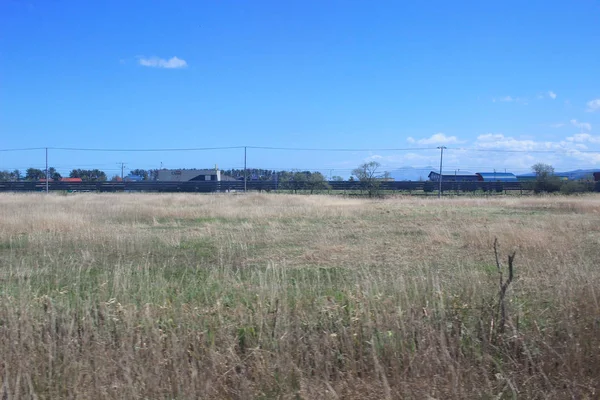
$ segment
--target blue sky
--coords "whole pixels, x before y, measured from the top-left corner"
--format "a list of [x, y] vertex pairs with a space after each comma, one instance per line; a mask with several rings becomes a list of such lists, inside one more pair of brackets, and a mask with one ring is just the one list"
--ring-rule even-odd
[[[0, 2], [0, 149], [34, 147], [113, 148], [127, 149], [250, 146], [329, 148], [434, 148], [429, 150], [351, 152], [248, 150], [249, 167], [336, 170], [343, 174], [363, 161], [378, 160], [385, 169], [438, 165], [439, 153], [434, 147], [447, 145], [446, 164], [449, 169], [480, 170], [505, 169], [523, 173], [536, 161], [550, 162], [558, 168], [600, 167], [600, 1], [409, 2], [389, 1], [138, 1], [4, 0]], [[198, 152], [83, 152], [50, 150], [50, 164], [62, 169], [93, 166], [112, 172], [122, 160], [131, 168], [184, 167], [243, 167], [243, 149]], [[43, 150], [20, 152], [0, 152], [0, 170], [44, 165]], [[521, 150], [521, 154], [478, 150]]]

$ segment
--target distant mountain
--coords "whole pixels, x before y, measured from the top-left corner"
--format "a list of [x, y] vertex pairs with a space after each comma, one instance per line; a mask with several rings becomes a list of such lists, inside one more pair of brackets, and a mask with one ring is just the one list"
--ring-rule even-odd
[[[600, 169], [580, 169], [576, 170], [563, 172], [555, 172], [555, 175], [564, 176], [571, 180], [575, 180], [584, 178], [596, 172], [600, 172]], [[521, 176], [526, 177], [535, 176], [535, 173], [531, 173], [521, 174], [517, 176]]]
[[[437, 171], [439, 168], [429, 166], [421, 168], [407, 167], [402, 167], [389, 170], [392, 178], [396, 181], [411, 181], [428, 180], [428, 176], [431, 171]], [[571, 180], [575, 180], [584, 178], [596, 172], [600, 172], [600, 169], [580, 169], [564, 172], [556, 172], [555, 175], [565, 176]], [[535, 173], [527, 173], [523, 174], [519, 174], [518, 176], [527, 177], [535, 176]], [[444, 174], [451, 174], [455, 171], [444, 171]], [[465, 173], [470, 174], [474, 172], [460, 171], [463, 175]]]

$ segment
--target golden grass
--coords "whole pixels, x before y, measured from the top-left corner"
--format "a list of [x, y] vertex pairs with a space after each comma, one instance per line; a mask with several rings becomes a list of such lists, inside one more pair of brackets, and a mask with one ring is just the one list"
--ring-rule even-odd
[[[263, 195], [149, 195], [139, 194], [17, 195], [3, 194], [0, 198], [0, 388], [3, 398], [181, 398], [359, 398], [598, 398], [600, 389], [600, 303], [600, 200], [599, 196], [471, 199], [420, 199], [409, 197], [374, 200], [321, 196]], [[505, 333], [498, 330], [498, 279], [492, 246], [495, 237], [500, 241], [503, 262], [509, 253], [516, 250], [516, 278], [509, 289], [507, 306], [509, 316]]]

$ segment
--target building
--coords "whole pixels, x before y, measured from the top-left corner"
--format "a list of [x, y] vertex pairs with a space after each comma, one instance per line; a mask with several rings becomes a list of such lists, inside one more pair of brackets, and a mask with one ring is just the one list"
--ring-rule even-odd
[[241, 179], [237, 179], [233, 177], [228, 175], [222, 174], [221, 177], [221, 181], [234, 181], [243, 180], [243, 176]]
[[163, 169], [158, 171], [157, 181], [168, 182], [178, 182], [201, 181], [221, 181], [221, 171], [217, 168], [213, 169], [178, 169], [174, 170], [170, 169]]
[[479, 180], [486, 182], [518, 182], [517, 177], [513, 173], [499, 172], [480, 172], [476, 173], [481, 179]]
[[[459, 172], [458, 170], [456, 171], [444, 171], [442, 174], [442, 182], [476, 182], [481, 181], [481, 177], [477, 174], [472, 173], [463, 171]], [[428, 176], [430, 181], [439, 182], [440, 178], [440, 174], [432, 170]]]
[[142, 176], [130, 174], [123, 178], [123, 181], [130, 182], [139, 182], [144, 181], [144, 177]]

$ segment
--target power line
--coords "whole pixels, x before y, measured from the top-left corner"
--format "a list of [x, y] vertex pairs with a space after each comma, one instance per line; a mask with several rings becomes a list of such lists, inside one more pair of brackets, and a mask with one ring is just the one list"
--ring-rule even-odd
[[408, 151], [437, 150], [433, 147], [429, 148], [305, 148], [283, 147], [277, 147], [255, 146], [247, 146], [248, 149], [276, 150], [293, 151], [321, 151], [344, 152], [355, 152], [378, 151]]
[[[221, 147], [204, 147], [182, 148], [145, 148], [140, 149], [96, 148], [58, 147], [48, 147], [47, 150], [74, 151], [97, 152], [167, 152], [200, 151], [224, 150], [245, 149], [291, 151], [360, 152], [373, 152], [378, 151], [382, 152], [395, 151], [428, 151], [437, 150], [436, 147], [389, 148], [317, 148], [289, 147], [253, 146], [225, 146]], [[523, 150], [499, 149], [464, 148], [447, 147], [447, 150], [475, 152], [514, 153], [558, 154], [579, 153], [600, 153], [600, 150], [559, 149], [549, 150]], [[45, 146], [28, 148], [0, 149], [0, 152], [12, 152], [25, 151], [46, 150]]]
[[[9, 152], [26, 151], [41, 150], [45, 150], [46, 148], [44, 147], [38, 147], [36, 148], [23, 148], [5, 149], [0, 149], [1, 152]], [[47, 148], [49, 149], [51, 149], [52, 148]]]
[[182, 151], [200, 151], [217, 150], [240, 149], [244, 148], [244, 146], [230, 146], [228, 147], [209, 147], [187, 148], [165, 148], [143, 149], [119, 149], [97, 148], [82, 148], [60, 147], [53, 147], [47, 148], [51, 150], [74, 151], [79, 151], [102, 152], [159, 152]]
[[600, 153], [600, 150], [589, 150], [567, 149], [545, 150], [520, 150], [498, 149], [485, 149], [463, 148], [447, 148], [450, 150], [468, 151], [479, 152], [486, 152], [509, 153], [536, 153], [559, 154], [563, 154], [572, 152], [583, 153]]

